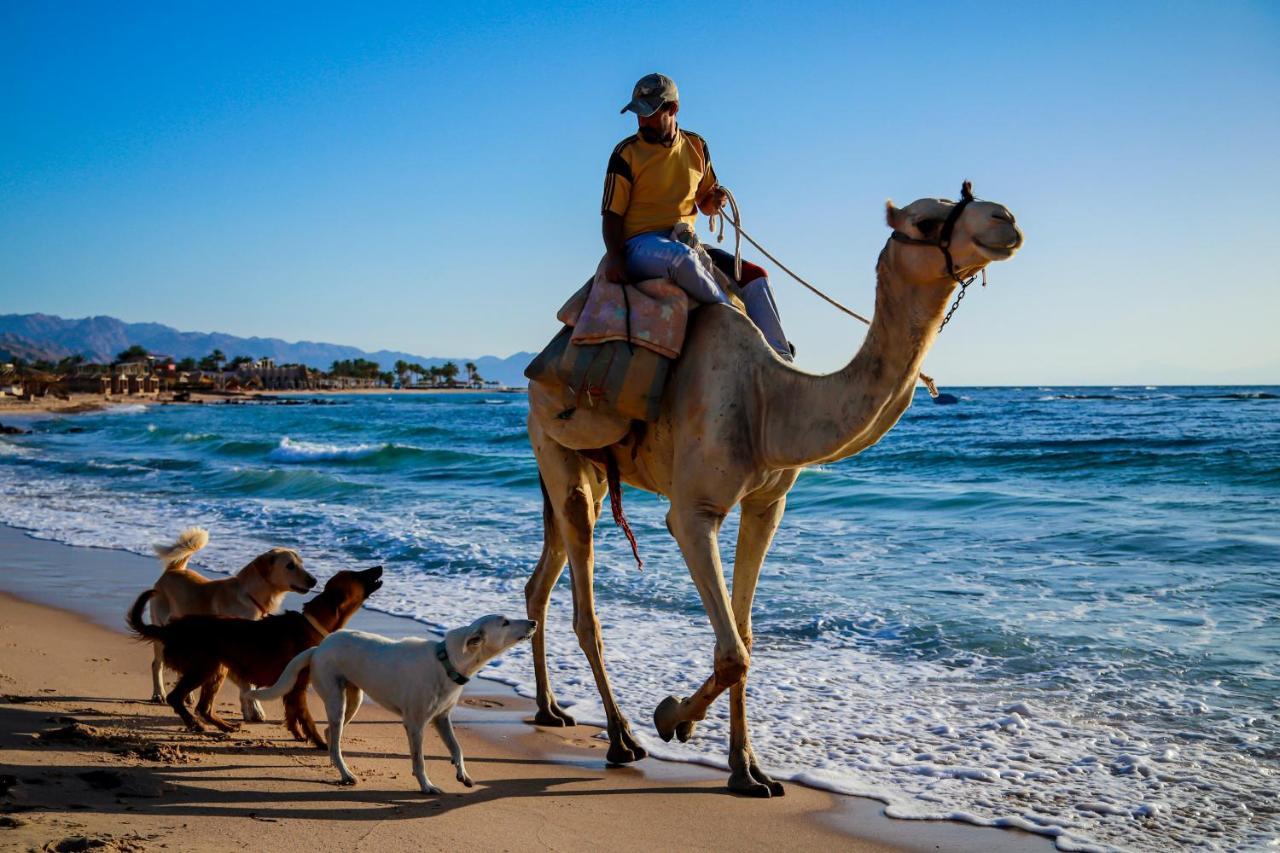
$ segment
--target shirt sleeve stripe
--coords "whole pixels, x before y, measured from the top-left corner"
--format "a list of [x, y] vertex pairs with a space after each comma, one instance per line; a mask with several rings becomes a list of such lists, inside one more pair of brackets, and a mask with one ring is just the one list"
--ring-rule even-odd
[[623, 158], [619, 150], [615, 149], [610, 158], [607, 168], [607, 173], [621, 176], [630, 182], [634, 182], [633, 173], [630, 164]]

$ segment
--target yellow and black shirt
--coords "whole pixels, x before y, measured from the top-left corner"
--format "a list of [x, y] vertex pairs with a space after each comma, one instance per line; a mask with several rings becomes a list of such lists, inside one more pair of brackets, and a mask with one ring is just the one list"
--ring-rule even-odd
[[681, 221], [694, 225], [697, 213], [696, 202], [717, 185], [706, 142], [698, 134], [677, 128], [676, 137], [670, 145], [646, 142], [636, 134], [622, 141], [614, 150], [608, 163], [601, 212], [612, 212], [623, 217], [625, 239], [651, 231], [668, 231]]

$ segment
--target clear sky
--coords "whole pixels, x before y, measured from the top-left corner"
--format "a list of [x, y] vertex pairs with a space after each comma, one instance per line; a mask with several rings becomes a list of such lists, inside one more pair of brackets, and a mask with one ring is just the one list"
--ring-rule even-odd
[[[119, 4], [0, 0], [0, 313], [102, 314], [196, 330], [317, 340], [437, 355], [474, 356], [538, 349], [555, 330], [554, 312], [600, 258], [599, 201], [606, 158], [635, 121], [618, 113], [637, 77], [661, 69], [681, 86], [681, 123], [707, 137], [719, 177], [738, 195], [748, 228], [788, 264], [855, 308], [873, 307], [873, 262], [885, 238], [883, 201], [956, 195], [962, 178], [1015, 212], [1028, 240], [1015, 260], [992, 267], [990, 288], [971, 294], [926, 365], [943, 384], [1280, 382], [1280, 5], [1273, 3], [936, 3], [891, 4], [639, 3]], [[807, 369], [833, 370], [857, 348], [863, 329], [779, 274], [774, 280], [785, 325]]]

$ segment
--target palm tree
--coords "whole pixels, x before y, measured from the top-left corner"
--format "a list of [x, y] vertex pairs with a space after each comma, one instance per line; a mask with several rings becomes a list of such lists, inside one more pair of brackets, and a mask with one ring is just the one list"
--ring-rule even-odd
[[226, 360], [225, 354], [219, 349], [214, 349], [210, 354], [200, 359], [198, 363], [198, 367], [201, 371], [216, 372], [220, 370], [221, 366]]
[[60, 360], [57, 364], [53, 372], [64, 375], [75, 372], [75, 370], [85, 363], [84, 355], [74, 354]]
[[457, 365], [451, 361], [447, 361], [441, 368], [441, 375], [444, 379], [447, 385], [453, 386], [460, 371]]
[[148, 351], [140, 345], [134, 344], [118, 354], [116, 361], [121, 362], [132, 360], [141, 360], [146, 359], [149, 355]]

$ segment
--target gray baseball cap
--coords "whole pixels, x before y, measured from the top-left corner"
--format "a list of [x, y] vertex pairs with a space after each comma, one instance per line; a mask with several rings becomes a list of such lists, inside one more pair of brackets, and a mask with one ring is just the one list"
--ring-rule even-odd
[[679, 101], [678, 90], [674, 81], [667, 76], [657, 73], [652, 73], [641, 78], [634, 86], [632, 100], [620, 110], [620, 114], [631, 111], [643, 118], [650, 116], [665, 104]]

